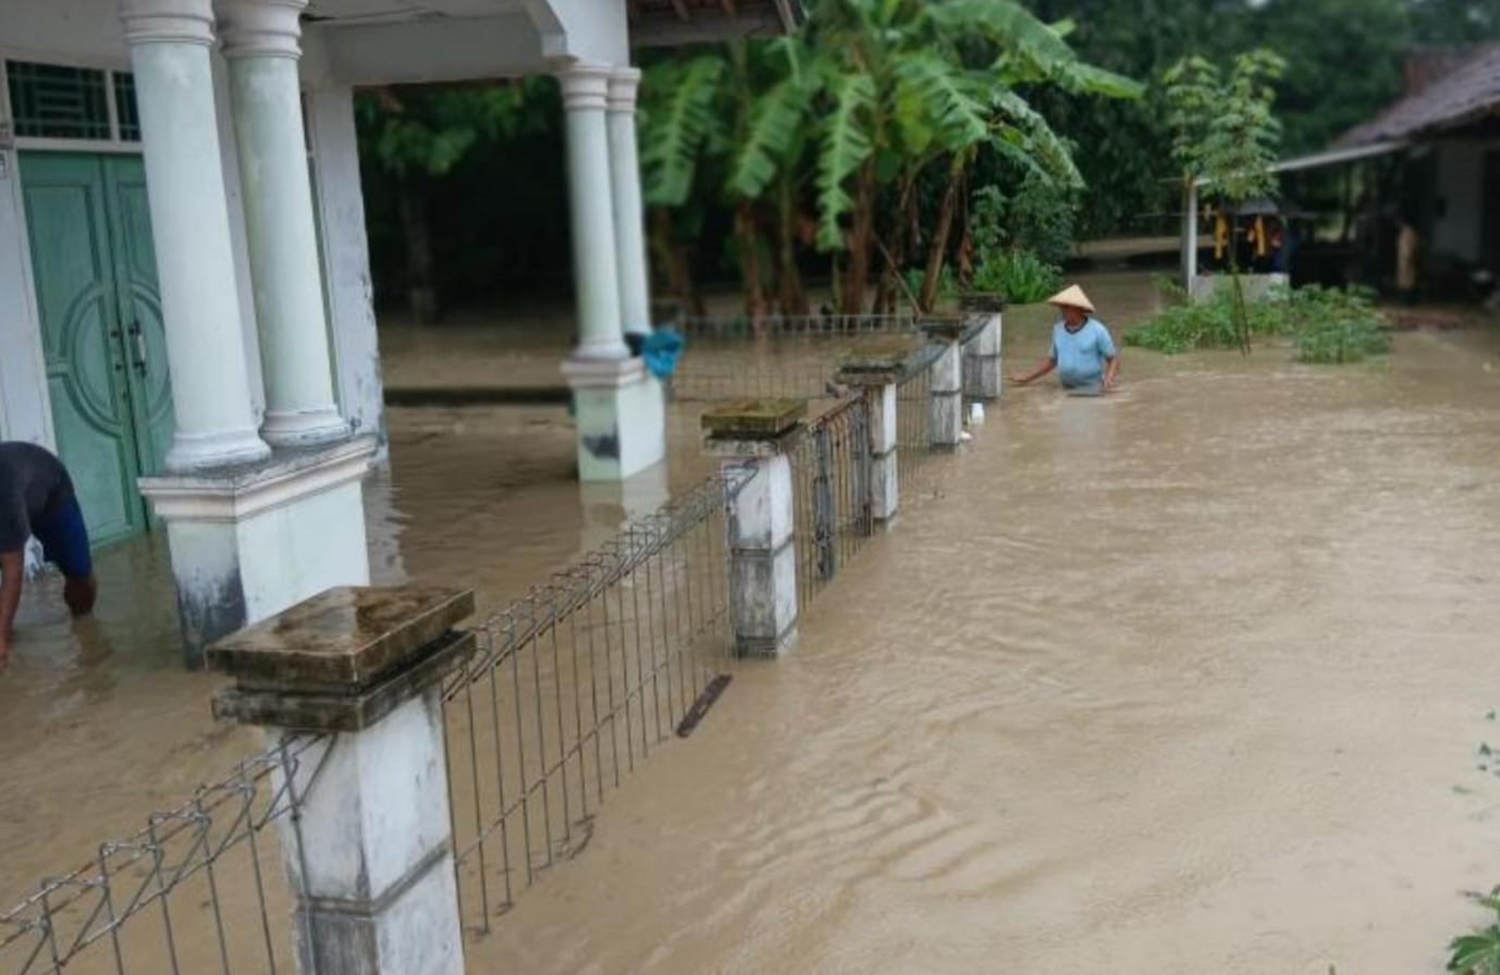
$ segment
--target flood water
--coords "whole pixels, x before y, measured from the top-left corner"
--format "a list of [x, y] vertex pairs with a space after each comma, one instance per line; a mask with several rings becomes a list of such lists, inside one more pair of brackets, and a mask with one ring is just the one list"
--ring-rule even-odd
[[[892, 531], [873, 539], [803, 617], [798, 651], [780, 662], [736, 665], [734, 682], [692, 738], [667, 746], [608, 799], [582, 856], [552, 869], [470, 951], [470, 970], [506, 972], [967, 972], [1350, 973], [1441, 971], [1445, 940], [1484, 917], [1463, 895], [1500, 882], [1500, 784], [1474, 768], [1499, 683], [1500, 339], [1486, 331], [1400, 334], [1390, 362], [1344, 367], [1297, 367], [1282, 348], [1171, 358], [1127, 350], [1120, 391], [1102, 399], [1068, 398], [1046, 383], [1009, 390], [961, 454], [938, 459]], [[70, 625], [47, 586], [28, 593], [16, 663], [0, 680], [0, 902], [12, 902], [45, 873], [57, 873], [258, 746], [255, 734], [212, 723], [207, 703], [217, 678], [176, 669], [169, 587], [160, 549], [149, 541], [105, 552], [99, 620]], [[561, 407], [392, 410], [390, 471], [369, 485], [375, 579], [471, 585], [492, 609], [705, 469], [679, 428], [671, 470], [624, 493], [572, 484], [572, 436]], [[1100, 275], [1084, 282], [1110, 324], [1126, 324], [1152, 307], [1148, 278]], [[1006, 317], [1008, 364], [1027, 367], [1046, 350], [1045, 318], [1022, 312]]]

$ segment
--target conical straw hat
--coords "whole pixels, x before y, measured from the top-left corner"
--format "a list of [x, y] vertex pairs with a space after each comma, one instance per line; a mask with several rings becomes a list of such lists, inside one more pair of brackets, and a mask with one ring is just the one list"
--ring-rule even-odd
[[1095, 308], [1082, 289], [1076, 284], [1070, 286], [1047, 300], [1048, 305], [1063, 306], [1078, 308], [1093, 314]]

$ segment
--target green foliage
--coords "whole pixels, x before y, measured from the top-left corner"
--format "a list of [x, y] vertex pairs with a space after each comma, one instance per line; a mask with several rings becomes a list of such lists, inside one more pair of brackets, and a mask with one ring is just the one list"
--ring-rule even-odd
[[1495, 920], [1477, 932], [1455, 938], [1449, 943], [1450, 956], [1446, 966], [1448, 971], [1461, 975], [1500, 975], [1500, 887], [1487, 895], [1475, 897], [1477, 903], [1495, 916]]
[[1286, 62], [1269, 50], [1259, 49], [1235, 57], [1231, 70], [1223, 75], [1215, 65], [1200, 57], [1189, 57], [1171, 67], [1163, 77], [1169, 109], [1168, 121], [1173, 133], [1172, 152], [1185, 179], [1201, 178], [1208, 181], [1207, 194], [1231, 204], [1274, 195], [1278, 184], [1272, 168], [1278, 157], [1281, 127], [1270, 110], [1275, 98], [1274, 81], [1283, 72]]
[[714, 134], [720, 119], [714, 104], [726, 67], [724, 58], [713, 55], [703, 55], [685, 62], [665, 61], [653, 65], [644, 78], [644, 86], [660, 96], [647, 104], [641, 119], [641, 159], [643, 195], [647, 203], [672, 206], [682, 205], [692, 191], [701, 149]]
[[972, 290], [1003, 295], [1007, 301], [1017, 304], [1029, 304], [1042, 302], [1062, 288], [1062, 272], [1060, 268], [1045, 261], [1029, 250], [1001, 249], [984, 253], [975, 267], [971, 281]]
[[1056, 185], [1029, 174], [1011, 197], [1003, 194], [997, 185], [986, 186], [975, 192], [971, 202], [970, 225], [971, 240], [976, 256], [970, 286], [974, 291], [1001, 294], [1012, 302], [1022, 304], [1040, 302], [1061, 288], [1063, 275], [1058, 265], [1072, 249], [1072, 203]]
[[504, 142], [546, 127], [551, 122], [537, 110], [542, 101], [534, 96], [538, 82], [525, 82], [489, 88], [390, 88], [362, 93], [355, 103], [361, 153], [383, 171], [397, 177], [422, 176], [440, 177], [449, 174], [472, 151]]
[[1289, 293], [1289, 311], [1297, 361], [1312, 363], [1351, 363], [1389, 352], [1391, 342], [1383, 317], [1375, 308], [1368, 293], [1356, 289], [1346, 290], [1305, 287]]
[[[951, 304], [957, 297], [960, 290], [951, 265], [945, 265], [939, 275], [936, 305]], [[904, 288], [903, 293], [914, 295], [919, 294], [924, 283], [924, 271], [919, 268], [908, 268], [903, 273]]]
[[[1274, 289], [1264, 298], [1245, 306], [1251, 334], [1290, 337], [1296, 360], [1311, 363], [1351, 363], [1389, 352], [1390, 340], [1383, 317], [1366, 291], [1308, 287], [1297, 289]], [[1147, 324], [1126, 331], [1125, 344], [1171, 354], [1198, 349], [1239, 348], [1241, 337], [1234, 294], [1230, 288], [1220, 288], [1203, 301], [1187, 301], [1184, 292], [1171, 282], [1162, 285], [1176, 302]]]

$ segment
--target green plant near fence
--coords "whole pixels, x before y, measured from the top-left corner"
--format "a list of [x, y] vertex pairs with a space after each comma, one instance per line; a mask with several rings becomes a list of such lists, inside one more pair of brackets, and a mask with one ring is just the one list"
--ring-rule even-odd
[[976, 292], [1001, 294], [1013, 304], [1029, 304], [1043, 301], [1062, 288], [1062, 271], [1057, 267], [1047, 262], [1029, 250], [1002, 249], [982, 253], [971, 278], [971, 286]]
[[[1385, 321], [1368, 291], [1307, 287], [1298, 289], [1275, 288], [1259, 301], [1246, 304], [1245, 311], [1250, 334], [1262, 336], [1290, 336], [1295, 359], [1309, 363], [1352, 363], [1389, 352], [1390, 340]], [[1125, 332], [1125, 344], [1173, 355], [1196, 349], [1224, 349], [1241, 347], [1242, 333], [1236, 318], [1235, 297], [1230, 289], [1220, 289], [1202, 301], [1188, 301], [1181, 288], [1164, 281], [1163, 286], [1174, 303], [1147, 324]]]

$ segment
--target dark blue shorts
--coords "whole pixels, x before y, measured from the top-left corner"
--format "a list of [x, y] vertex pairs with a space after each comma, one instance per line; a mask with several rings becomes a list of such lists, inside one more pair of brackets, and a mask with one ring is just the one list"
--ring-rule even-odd
[[88, 535], [81, 509], [75, 499], [71, 498], [45, 517], [32, 523], [32, 532], [42, 544], [46, 560], [56, 565], [65, 576], [71, 578], [86, 578], [92, 574], [92, 562]]

